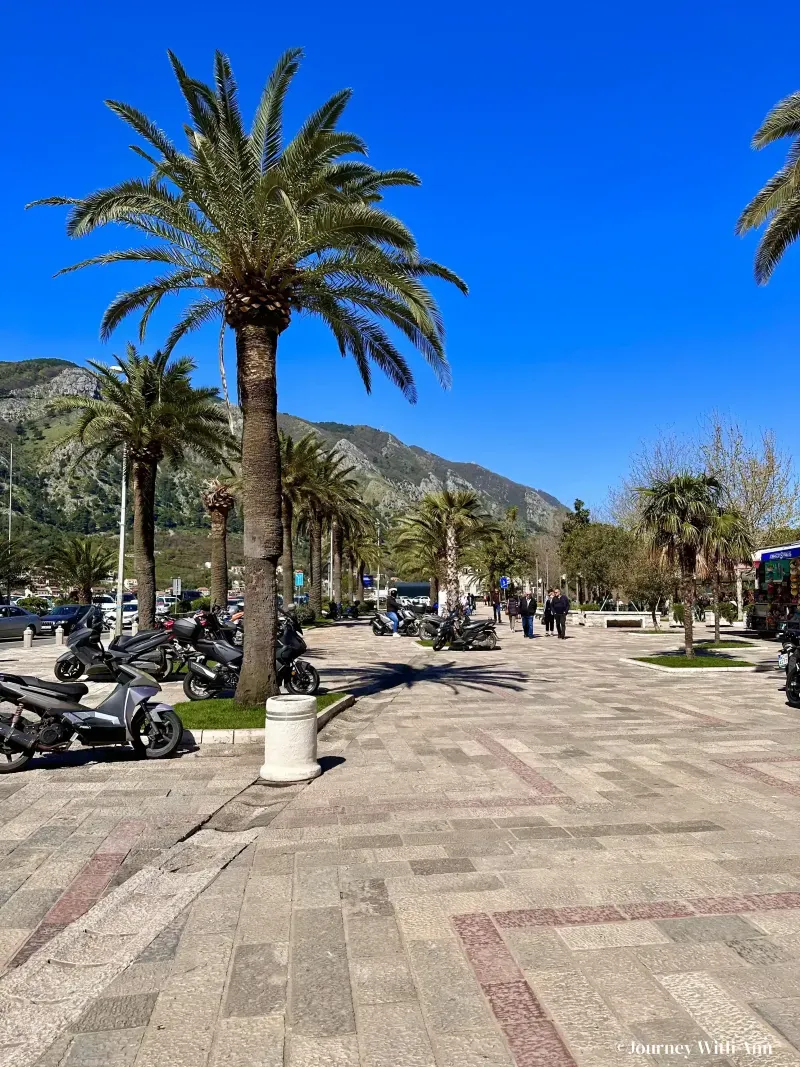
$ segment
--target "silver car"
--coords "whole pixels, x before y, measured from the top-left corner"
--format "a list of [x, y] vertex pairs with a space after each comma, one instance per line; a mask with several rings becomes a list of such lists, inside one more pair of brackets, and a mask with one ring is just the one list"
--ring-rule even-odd
[[18, 638], [23, 636], [25, 630], [30, 626], [33, 630], [35, 635], [39, 635], [41, 628], [40, 617], [17, 606], [9, 605], [0, 605], [0, 639], [9, 638]]

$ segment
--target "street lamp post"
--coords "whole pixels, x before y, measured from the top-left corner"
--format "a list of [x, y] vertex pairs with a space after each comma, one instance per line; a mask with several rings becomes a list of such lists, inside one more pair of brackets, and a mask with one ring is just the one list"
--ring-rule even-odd
[[121, 488], [119, 546], [117, 581], [115, 634], [121, 635], [123, 627], [123, 595], [124, 573], [125, 540], [126, 528], [126, 494], [127, 472], [127, 447], [123, 445]]

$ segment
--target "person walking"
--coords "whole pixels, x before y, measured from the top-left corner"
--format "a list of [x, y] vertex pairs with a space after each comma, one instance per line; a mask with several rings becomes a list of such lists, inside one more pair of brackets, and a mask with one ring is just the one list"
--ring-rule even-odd
[[517, 618], [519, 614], [519, 599], [513, 594], [507, 599], [507, 609], [510, 631], [515, 633]]
[[387, 598], [386, 613], [393, 625], [393, 637], [399, 637], [399, 605], [396, 597], [397, 589], [390, 589]]
[[544, 603], [543, 615], [543, 619], [545, 627], [545, 636], [551, 636], [554, 631], [554, 617], [552, 609], [552, 605], [554, 594], [554, 590], [548, 590], [547, 596]]
[[533, 627], [534, 618], [538, 607], [536, 597], [532, 594], [525, 594], [520, 598], [519, 607], [522, 623], [523, 633], [525, 638], [534, 638]]
[[490, 594], [493, 611], [493, 617], [496, 624], [502, 624], [502, 604], [499, 590], [493, 589]]
[[554, 597], [551, 605], [551, 609], [554, 617], [557, 630], [557, 635], [559, 639], [566, 639], [566, 619], [570, 604], [568, 598], [558, 588], [554, 592]]

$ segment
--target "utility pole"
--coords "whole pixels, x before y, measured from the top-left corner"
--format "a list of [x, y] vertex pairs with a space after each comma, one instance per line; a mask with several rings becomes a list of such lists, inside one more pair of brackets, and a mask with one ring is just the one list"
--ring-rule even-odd
[[11, 543], [12, 531], [12, 498], [13, 476], [13, 441], [10, 445], [9, 472], [9, 489], [8, 512], [8, 542]]
[[334, 602], [333, 579], [333, 558], [334, 540], [333, 523], [331, 520], [330, 529], [329, 564], [329, 600], [332, 604]]
[[376, 584], [376, 611], [380, 611], [380, 579], [381, 553], [380, 551], [381, 545], [380, 518], [377, 522], [377, 542], [378, 556]]
[[117, 580], [115, 632], [118, 636], [122, 634], [123, 624], [123, 595], [124, 573], [125, 540], [126, 530], [126, 494], [127, 472], [127, 447], [123, 445], [120, 513], [119, 548]]

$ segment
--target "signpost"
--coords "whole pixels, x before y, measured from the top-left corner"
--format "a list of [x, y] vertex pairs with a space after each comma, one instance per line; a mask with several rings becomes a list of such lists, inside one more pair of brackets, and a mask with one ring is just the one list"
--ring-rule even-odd
[[294, 583], [296, 588], [302, 588], [304, 584], [304, 572], [301, 570], [296, 570], [294, 576]]
[[505, 590], [509, 585], [509, 578], [503, 575], [500, 579], [500, 587]]
[[172, 578], [172, 593], [180, 600], [182, 592], [182, 580], [179, 576], [178, 578]]

